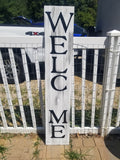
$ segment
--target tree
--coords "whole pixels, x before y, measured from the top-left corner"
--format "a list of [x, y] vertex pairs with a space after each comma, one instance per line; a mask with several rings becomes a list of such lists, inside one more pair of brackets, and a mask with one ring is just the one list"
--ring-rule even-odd
[[44, 9], [44, 4], [45, 0], [33, 0], [35, 1], [31, 0], [27, 0], [27, 8], [29, 12], [28, 15], [30, 18], [31, 19], [33, 19], [35, 21], [43, 21]]
[[8, 23], [6, 24], [12, 23], [12, 18], [17, 16], [20, 15], [27, 15], [28, 13], [27, 14], [26, 4], [26, 0], [0, 0], [0, 23]]
[[76, 6], [75, 21], [75, 22], [84, 27], [87, 29], [89, 26], [95, 26], [96, 19], [97, 5], [97, 0], [80, 0], [79, 6]]
[[4, 23], [9, 22], [7, 23], [12, 23], [12, 17], [19, 16], [21, 15], [33, 20], [34, 21], [44, 21], [44, 5], [56, 5], [75, 6], [75, 23], [87, 29], [90, 26], [95, 26], [96, 19], [97, 1], [98, 0], [56, 0], [58, 1], [54, 0], [0, 0], [0, 23]]
[[0, 0], [0, 23], [10, 23], [11, 19], [11, 14], [9, 10], [8, 4], [6, 4], [4, 0]]

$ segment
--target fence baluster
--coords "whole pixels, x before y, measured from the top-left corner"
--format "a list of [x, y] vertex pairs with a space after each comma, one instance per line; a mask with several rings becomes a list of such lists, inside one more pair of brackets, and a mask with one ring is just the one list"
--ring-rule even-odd
[[72, 118], [72, 126], [74, 129], [75, 125], [75, 102], [74, 89], [74, 84], [75, 86], [74, 81], [74, 55], [73, 55], [72, 59], [72, 63], [71, 70], [72, 68], [71, 75], [72, 73], [71, 77], [72, 75], [71, 82], [72, 80], [71, 89], [71, 94], [72, 108], [72, 116], [71, 114]]
[[42, 88], [41, 81], [41, 73], [40, 75], [41, 71], [39, 64], [38, 57], [38, 52], [36, 48], [35, 50], [35, 62], [36, 72], [38, 84], [39, 93], [40, 103], [41, 110], [42, 124], [44, 127], [45, 123], [45, 114], [43, 100]]
[[82, 103], [81, 101], [82, 105], [82, 113], [81, 111], [82, 116], [81, 123], [81, 127], [84, 128], [85, 124], [85, 84], [86, 70], [86, 51], [84, 48], [82, 51]]
[[0, 52], [0, 67], [3, 80], [4, 85], [7, 98], [9, 107], [10, 109], [11, 116], [12, 118], [13, 125], [16, 129], [17, 125], [16, 118], [15, 119], [15, 114], [14, 110], [11, 96], [8, 84], [5, 70], [3, 61], [1, 51]]
[[120, 95], [119, 98], [119, 102], [117, 114], [116, 127], [118, 127], [120, 123]]
[[95, 112], [96, 98], [96, 88], [97, 76], [98, 62], [98, 50], [95, 50], [94, 53], [94, 64], [93, 77], [93, 88], [92, 99], [92, 103], [91, 116], [91, 126], [93, 129], [94, 125], [95, 117]]
[[32, 92], [31, 88], [29, 75], [27, 61], [25, 50], [25, 49], [22, 48], [21, 51], [23, 63], [24, 71], [26, 80], [26, 84], [28, 95], [30, 107], [31, 115], [32, 119], [33, 127], [36, 128], [36, 122], [34, 109], [33, 102]]
[[3, 107], [1, 100], [0, 98], [0, 112], [3, 124], [3, 127], [7, 128], [8, 127], [7, 123], [6, 118]]
[[23, 125], [25, 127], [27, 127], [25, 115], [23, 107], [23, 105], [21, 93], [19, 82], [17, 73], [15, 61], [13, 53], [13, 50], [11, 49], [7, 50], [9, 51], [9, 53], [11, 64], [13, 74], [15, 83], [16, 91], [18, 99], [20, 109]]

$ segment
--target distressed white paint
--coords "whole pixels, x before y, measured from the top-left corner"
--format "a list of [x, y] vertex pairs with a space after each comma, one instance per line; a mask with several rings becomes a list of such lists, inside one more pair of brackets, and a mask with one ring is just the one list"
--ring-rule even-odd
[[[44, 10], [45, 32], [45, 55], [46, 77], [46, 93], [46, 126], [46, 144], [51, 145], [58, 145], [69, 144], [69, 138], [70, 118], [70, 108], [71, 86], [71, 67], [73, 55], [73, 48], [72, 50], [73, 44], [73, 37], [74, 11], [74, 7], [58, 6], [45, 6]], [[68, 27], [66, 32], [63, 26], [63, 21], [58, 19], [58, 18], [61, 13], [63, 17], [65, 22]], [[57, 24], [55, 30], [53, 30], [48, 13], [49, 12], [54, 25]], [[53, 57], [56, 57], [56, 63], [54, 67], [53, 66]], [[62, 36], [58, 38], [55, 38], [55, 44], [51, 39], [55, 37], [53, 36]], [[59, 120], [57, 121], [59, 122], [56, 121], [54, 116], [51, 114], [53, 111], [54, 113]], [[60, 77], [56, 77], [55, 81], [51, 82], [54, 78], [55, 76], [59, 76]], [[55, 51], [52, 53], [54, 47], [55, 47]], [[65, 55], [62, 53], [66, 51]], [[55, 69], [57, 71], [52, 71]], [[54, 123], [51, 123], [51, 119], [52, 121]], [[58, 24], [56, 23], [57, 21], [58, 20]], [[70, 19], [70, 24], [69, 22]], [[62, 73], [57, 73], [60, 72]], [[55, 84], [55, 89], [54, 87]], [[49, 111], [51, 110], [52, 112]]]

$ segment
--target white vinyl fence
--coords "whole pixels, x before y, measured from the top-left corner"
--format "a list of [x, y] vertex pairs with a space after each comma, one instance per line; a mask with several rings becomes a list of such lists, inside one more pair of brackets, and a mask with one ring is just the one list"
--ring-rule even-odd
[[[109, 33], [107, 37], [74, 37], [74, 42], [73, 46], [74, 52], [74, 61], [72, 69], [72, 78], [71, 109], [71, 120], [70, 133], [72, 134], [76, 133], [85, 134], [96, 134], [100, 133], [103, 135], [110, 133], [119, 133], [120, 117], [120, 87], [119, 78], [117, 81], [117, 73], [119, 61], [119, 39], [120, 33], [113, 32]], [[45, 117], [44, 119], [45, 101], [45, 79], [41, 77], [42, 68], [39, 64], [39, 54], [42, 54], [44, 57], [44, 52], [43, 37], [0, 37], [0, 69], [1, 73], [0, 94], [0, 133], [34, 133], [38, 132], [40, 133], [44, 133], [44, 125]], [[14, 55], [19, 52], [21, 60], [21, 65], [23, 68], [23, 73], [22, 81], [20, 81], [19, 72], [19, 67]], [[10, 84], [8, 82], [8, 75], [6, 67], [6, 60], [8, 64], [8, 70], [10, 65], [12, 69], [12, 75], [14, 79], [14, 83]], [[32, 49], [32, 53], [35, 60], [34, 66], [32, 71], [30, 70], [31, 66], [28, 54], [29, 54], [28, 49]], [[3, 57], [6, 51], [9, 55], [9, 62]], [[34, 76], [31, 79], [31, 71]], [[103, 63], [105, 58], [105, 64]], [[104, 75], [102, 74], [104, 69]]]
[[[4, 64], [3, 59], [5, 52], [0, 51], [0, 66], [1, 74], [5, 91], [3, 93], [5, 92], [7, 100], [7, 105], [6, 102], [3, 106], [4, 99], [5, 99], [4, 95], [1, 95], [0, 104], [0, 108], [1, 118], [3, 126], [0, 127], [0, 131], [2, 132], [23, 133], [36, 132], [40, 130], [43, 131], [43, 129], [42, 125], [44, 125], [44, 113], [43, 100], [41, 84], [40, 68], [39, 66], [38, 57], [39, 57], [38, 53], [39, 48], [43, 48], [43, 40], [42, 38], [34, 37], [35, 38], [28, 37], [30, 38], [24, 37], [2, 37], [1, 40], [0, 44], [1, 50], [6, 48], [8, 49], [9, 59], [7, 59], [8, 62], [10, 59], [10, 62], [13, 74], [15, 85], [9, 85], [7, 80], [7, 76], [9, 76], [6, 72]], [[34, 89], [34, 87], [31, 87], [30, 77], [28, 65], [26, 50], [26, 49], [33, 49], [33, 58], [35, 58], [35, 68], [37, 80], [38, 81], [33, 83], [37, 83], [37, 87], [38, 91], [35, 91], [38, 93], [38, 97], [36, 98], [40, 99], [40, 104], [38, 107], [39, 110], [41, 105], [41, 115], [42, 121], [41, 126], [36, 126], [36, 120], [35, 110], [33, 102], [32, 88]], [[16, 72], [20, 70], [16, 67], [17, 61], [15, 62], [14, 54], [13, 52], [13, 48], [20, 48], [20, 52], [22, 61], [26, 85], [23, 85], [22, 90], [20, 87], [18, 76], [19, 73]], [[16, 98], [13, 96], [16, 96], [18, 101], [18, 105], [16, 109], [12, 101]], [[25, 96], [27, 93], [27, 95], [26, 99], [23, 97], [22, 93], [25, 89], [26, 87]], [[29, 125], [26, 117], [31, 117], [31, 126], [30, 123]], [[17, 117], [18, 115], [18, 121], [21, 121], [22, 126], [18, 126]], [[23, 99], [28, 100], [27, 106], [24, 105], [24, 101]], [[12, 95], [12, 93], [13, 89], [15, 93], [16, 91], [16, 95]], [[19, 108], [19, 112], [14, 112]], [[1, 86], [2, 91], [3, 90], [3, 86]], [[6, 62], [6, 58], [5, 61]]]

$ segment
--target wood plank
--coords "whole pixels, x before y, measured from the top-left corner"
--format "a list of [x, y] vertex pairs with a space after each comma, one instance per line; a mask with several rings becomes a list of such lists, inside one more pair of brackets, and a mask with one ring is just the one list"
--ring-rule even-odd
[[46, 104], [46, 144], [49, 145], [65, 145], [69, 144], [69, 138], [70, 116], [70, 109], [71, 87], [71, 66], [73, 55], [73, 35], [74, 13], [74, 7], [58, 6], [45, 6], [44, 10], [45, 28], [45, 65], [46, 73], [45, 71], [46, 83], [45, 81], [46, 90], [45, 94], [46, 96], [45, 100]]

